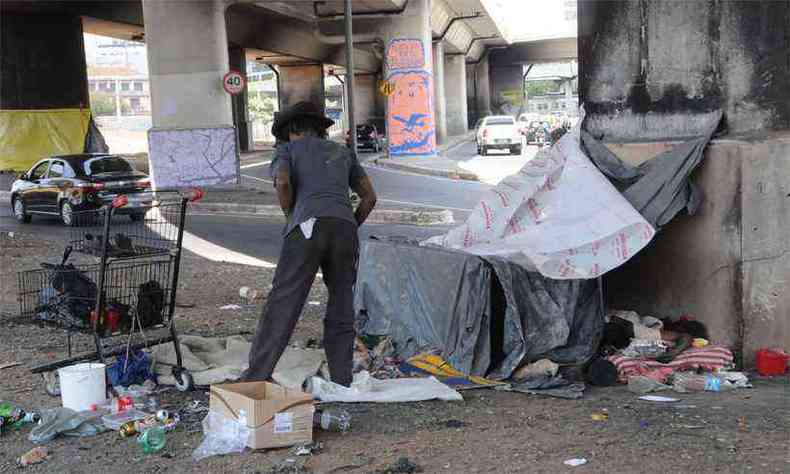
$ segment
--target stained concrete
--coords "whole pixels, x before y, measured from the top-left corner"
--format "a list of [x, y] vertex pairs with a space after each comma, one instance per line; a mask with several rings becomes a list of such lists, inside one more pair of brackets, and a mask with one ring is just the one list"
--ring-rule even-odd
[[324, 75], [323, 66], [319, 64], [314, 65], [288, 66], [281, 66], [279, 69], [279, 88], [280, 106], [281, 110], [293, 105], [301, 101], [306, 101], [313, 102], [323, 111], [325, 107], [325, 98]]
[[494, 67], [492, 64], [490, 68], [491, 94], [491, 107], [495, 113], [500, 114], [517, 116], [523, 110], [524, 100], [524, 85], [523, 66], [519, 65], [515, 66], [500, 66]]
[[[790, 298], [786, 290], [790, 277], [790, 182], [790, 131], [745, 139], [722, 139], [713, 141], [706, 151], [706, 157], [694, 178], [706, 197], [697, 215], [678, 217], [662, 230], [651, 244], [627, 264], [606, 276], [606, 298], [615, 306], [663, 317], [676, 317], [689, 313], [708, 326], [712, 339], [732, 346], [741, 354], [746, 365], [752, 365], [756, 348], [776, 346], [790, 348]], [[652, 157], [653, 153], [672, 145], [647, 143], [611, 146], [617, 154], [627, 149], [628, 161], [636, 163]]]
[[445, 144], [447, 137], [446, 92], [445, 86], [444, 55], [445, 48], [441, 40], [433, 43], [432, 60], [434, 87], [433, 101], [436, 126], [436, 140], [438, 145]]
[[444, 73], [445, 93], [446, 100], [445, 105], [447, 120], [447, 135], [452, 136], [463, 135], [467, 132], [468, 128], [467, 91], [467, 83], [465, 57], [460, 55], [445, 55]]
[[755, 2], [743, 1], [678, 2], [662, 0], [600, 1], [580, 0], [579, 5], [579, 53], [581, 85], [580, 95], [587, 111], [587, 128], [612, 140], [639, 140], [683, 137], [701, 134], [710, 112], [719, 109], [725, 110], [725, 124], [731, 132], [742, 132], [790, 128], [790, 98], [786, 93], [790, 78], [790, 1]]

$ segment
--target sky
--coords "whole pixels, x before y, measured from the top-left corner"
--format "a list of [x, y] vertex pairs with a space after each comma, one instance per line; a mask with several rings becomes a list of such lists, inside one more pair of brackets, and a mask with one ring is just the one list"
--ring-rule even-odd
[[576, 11], [576, 0], [481, 0], [484, 6], [497, 24], [508, 42], [526, 41], [577, 36]]

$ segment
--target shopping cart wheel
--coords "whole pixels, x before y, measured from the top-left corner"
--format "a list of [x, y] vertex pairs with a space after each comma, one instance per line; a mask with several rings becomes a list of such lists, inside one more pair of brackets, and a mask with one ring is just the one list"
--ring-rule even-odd
[[49, 396], [58, 397], [62, 394], [61, 393], [60, 386], [57, 371], [49, 371], [41, 374], [45, 384], [45, 390]]
[[176, 387], [179, 391], [184, 392], [191, 391], [194, 387], [193, 383], [193, 379], [189, 371], [182, 369], [179, 371], [174, 370], [174, 376], [176, 380]]

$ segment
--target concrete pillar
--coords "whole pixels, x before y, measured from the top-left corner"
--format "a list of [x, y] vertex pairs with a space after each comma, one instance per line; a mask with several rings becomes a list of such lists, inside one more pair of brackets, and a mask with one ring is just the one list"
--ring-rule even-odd
[[468, 131], [467, 83], [465, 57], [463, 54], [445, 56], [444, 62], [445, 106], [447, 125], [447, 135], [452, 136], [463, 135]]
[[[249, 119], [248, 94], [248, 88], [246, 82], [244, 89], [240, 94], [231, 97], [233, 122], [236, 129], [240, 151], [251, 151], [254, 147], [254, 143], [252, 135], [252, 125]], [[247, 66], [246, 49], [238, 47], [233, 47], [229, 49], [229, 68], [238, 72], [246, 78], [247, 74]]]
[[149, 158], [152, 180], [155, 188], [194, 186], [236, 185], [239, 181], [238, 149], [232, 113], [231, 97], [223, 88], [222, 79], [229, 69], [229, 61], [224, 0], [211, 0], [191, 2], [178, 1], [142, 0], [149, 69], [153, 127], [149, 132]]
[[280, 66], [280, 88], [279, 93], [281, 111], [299, 102], [304, 101], [313, 102], [322, 112], [325, 108], [325, 91], [323, 66], [319, 64], [315, 65]]
[[488, 57], [486, 54], [477, 65], [476, 72], [476, 76], [475, 80], [477, 89], [476, 94], [476, 101], [478, 116], [479, 119], [491, 114], [491, 94]]
[[386, 38], [385, 69], [385, 78], [393, 87], [393, 92], [387, 99], [387, 126], [389, 155], [398, 157], [421, 156], [434, 156], [436, 152], [436, 125], [432, 97], [434, 93], [433, 87], [432, 52], [432, 33], [430, 25], [431, 4], [430, 0], [410, 0], [403, 14], [391, 17], [382, 26], [381, 30]]
[[224, 11], [226, 2], [219, 0], [193, 2], [164, 2], [156, 0], [143, 0], [143, 10], [144, 14], [152, 106], [152, 119], [154, 128], [192, 128], [212, 126], [229, 126], [233, 124], [230, 95], [225, 92], [222, 86], [222, 78], [229, 68], [227, 37]]
[[491, 106], [493, 113], [517, 116], [523, 109], [523, 66], [501, 66], [499, 67], [490, 68]]
[[355, 74], [355, 98], [354, 102], [355, 116], [357, 120], [357, 124], [361, 124], [366, 123], [377, 117], [376, 104], [377, 84], [377, 76], [374, 74]]
[[446, 100], [445, 91], [444, 52], [444, 45], [442, 41], [433, 42], [433, 67], [434, 89], [433, 105], [434, 105], [436, 125], [436, 134], [437, 144], [442, 144], [446, 142], [447, 134], [447, 120], [445, 104]]

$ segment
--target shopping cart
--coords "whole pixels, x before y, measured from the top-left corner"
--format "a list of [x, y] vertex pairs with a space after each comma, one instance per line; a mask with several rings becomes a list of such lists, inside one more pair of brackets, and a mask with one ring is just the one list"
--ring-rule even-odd
[[[97, 360], [106, 363], [108, 358], [137, 351], [146, 347], [173, 342], [177, 361], [172, 371], [179, 390], [186, 391], [193, 388], [192, 376], [183, 366], [180, 344], [174, 321], [174, 315], [185, 221], [189, 203], [200, 199], [203, 193], [199, 188], [184, 192], [176, 190], [157, 190], [157, 197], [162, 199], [145, 206], [145, 219], [128, 221], [115, 214], [130, 202], [125, 195], [116, 196], [111, 203], [94, 210], [74, 213], [74, 225], [69, 232], [62, 261], [58, 264], [41, 263], [42, 268], [18, 273], [20, 319], [67, 330], [68, 357], [31, 368], [31, 372], [43, 374], [48, 393], [58, 394], [56, 369], [84, 361]], [[74, 332], [92, 334], [97, 351], [72, 355]], [[85, 265], [74, 265], [67, 262], [74, 251], [90, 256], [96, 263]], [[166, 334], [150, 338], [145, 333], [162, 329]], [[135, 335], [139, 335], [140, 341], [132, 343]]]

